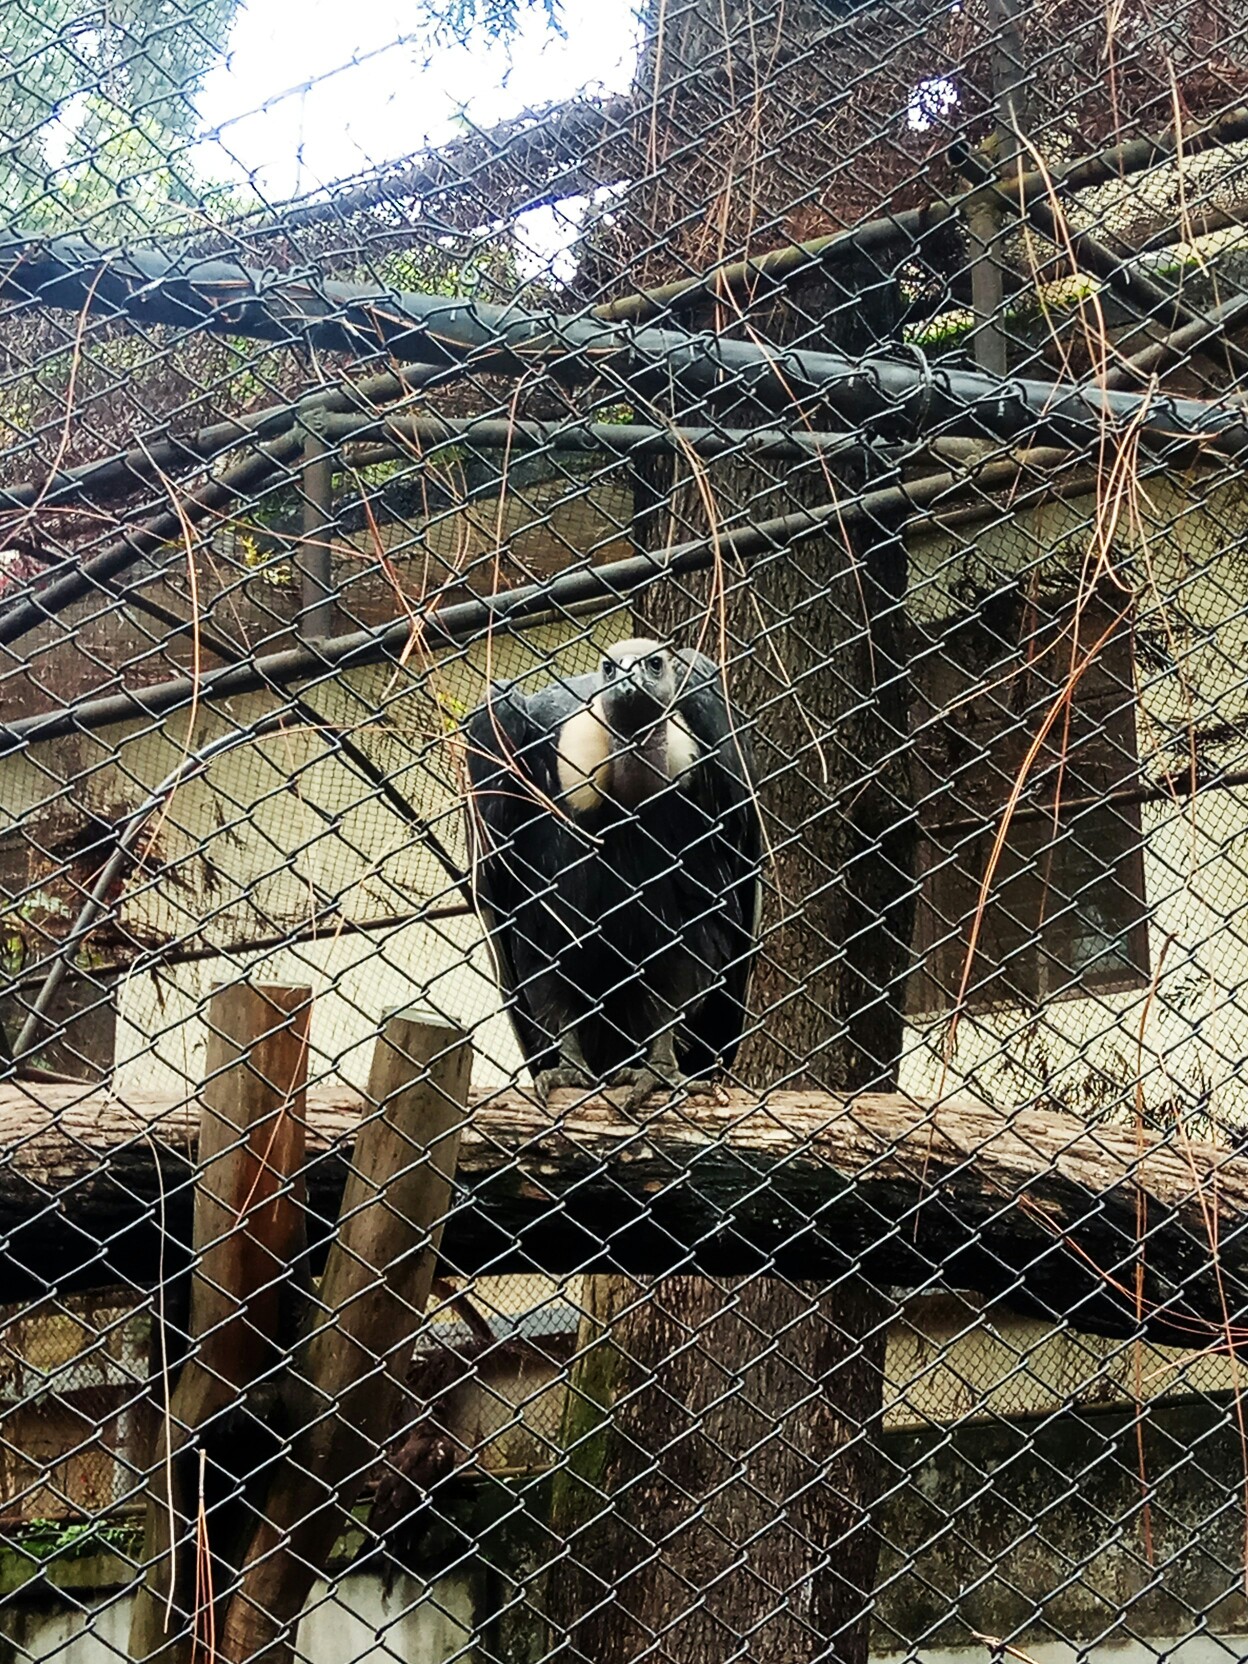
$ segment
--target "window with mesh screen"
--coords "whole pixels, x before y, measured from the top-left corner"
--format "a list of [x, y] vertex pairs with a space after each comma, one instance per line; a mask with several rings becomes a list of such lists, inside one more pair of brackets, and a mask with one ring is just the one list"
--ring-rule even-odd
[[916, 925], [916, 964], [908, 999], [914, 1014], [940, 1012], [960, 1002], [983, 1007], [1122, 990], [1148, 981], [1148, 938], [1141, 829], [1131, 622], [1125, 598], [1116, 593], [1031, 595], [1013, 587], [980, 599], [946, 623], [916, 672], [917, 781], [922, 831], [920, 862], [922, 883]]

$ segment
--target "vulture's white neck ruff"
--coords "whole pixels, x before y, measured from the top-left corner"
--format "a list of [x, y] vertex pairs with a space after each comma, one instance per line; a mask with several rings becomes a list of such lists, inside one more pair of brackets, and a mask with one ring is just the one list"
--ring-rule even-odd
[[680, 777], [697, 763], [701, 752], [697, 741], [679, 712], [657, 725], [643, 741], [623, 748], [603, 717], [600, 696], [565, 724], [556, 743], [558, 776], [564, 806], [575, 814], [590, 814], [608, 798], [626, 808], [635, 808], [667, 783]]

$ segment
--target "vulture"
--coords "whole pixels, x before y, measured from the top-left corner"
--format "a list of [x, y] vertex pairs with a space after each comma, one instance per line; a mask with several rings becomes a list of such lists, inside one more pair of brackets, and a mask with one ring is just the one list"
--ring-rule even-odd
[[530, 692], [517, 681], [495, 683], [467, 724], [468, 807], [473, 890], [519, 1045], [542, 1100], [558, 1087], [623, 1087], [629, 1107], [731, 1066], [745, 1028], [747, 992], [756, 943], [760, 886], [761, 832], [746, 745], [747, 720], [727, 701], [719, 668], [706, 655], [646, 638], [614, 643], [591, 674], [556, 679]]

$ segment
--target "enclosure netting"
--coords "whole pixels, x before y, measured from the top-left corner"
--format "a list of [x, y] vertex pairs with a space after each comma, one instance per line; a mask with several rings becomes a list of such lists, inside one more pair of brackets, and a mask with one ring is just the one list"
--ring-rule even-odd
[[0, 1122], [0, 1631], [14, 1659], [449, 1664], [458, 1660], [792, 1664], [930, 1658], [1057, 1664], [1105, 1646], [1197, 1664], [1242, 1654], [1248, 1627], [1248, 1435], [1240, 1357], [1248, 1305], [1248, 21], [1211, 0], [724, 5], [657, 0], [640, 11], [471, 3], [407, 16], [298, 14], [274, 0], [7, 1], [0, 61]]

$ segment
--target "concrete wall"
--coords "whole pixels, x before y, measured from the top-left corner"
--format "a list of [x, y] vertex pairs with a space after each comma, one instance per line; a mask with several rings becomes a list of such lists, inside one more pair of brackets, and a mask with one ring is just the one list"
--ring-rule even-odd
[[1151, 1406], [1145, 1418], [1128, 1407], [1061, 1414], [1013, 1422], [990, 1418], [950, 1430], [934, 1428], [892, 1435], [887, 1444], [894, 1490], [883, 1514], [884, 1546], [875, 1624], [878, 1651], [926, 1656], [932, 1646], [966, 1650], [980, 1635], [999, 1637], [1026, 1649], [1046, 1643], [1095, 1649], [1110, 1643], [1143, 1642], [1162, 1651], [1169, 1639], [1248, 1633], [1248, 1602], [1245, 1598], [1243, 1492], [1248, 1465], [1233, 1396]]
[[[873, 1626], [873, 1656], [882, 1661], [940, 1659], [942, 1664], [988, 1664], [994, 1640], [1009, 1645], [1020, 1664], [1065, 1664], [1074, 1657], [1135, 1664], [1181, 1652], [1185, 1664], [1248, 1656], [1248, 1608], [1244, 1580], [1246, 1452], [1232, 1395], [1152, 1406], [1146, 1420], [1122, 1407], [897, 1430], [883, 1437], [879, 1503], [873, 1513], [883, 1546]], [[311, 1664], [447, 1664], [468, 1656], [530, 1662], [544, 1655], [542, 1567], [561, 1553], [544, 1528], [545, 1486], [492, 1481], [438, 1507], [449, 1526], [428, 1533], [425, 1583], [400, 1572], [389, 1591], [372, 1571], [349, 1571], [315, 1591], [299, 1634], [299, 1654]], [[119, 1585], [131, 1574], [123, 1561], [64, 1562], [0, 1603], [0, 1629], [9, 1644], [0, 1664], [69, 1658], [69, 1664], [103, 1664], [125, 1655], [128, 1597]]]
[[[400, 1573], [389, 1592], [375, 1574], [344, 1575], [335, 1585], [317, 1584], [298, 1632], [297, 1656], [314, 1664], [445, 1664], [470, 1657], [474, 1600], [470, 1579], [449, 1576], [428, 1587]], [[0, 1664], [31, 1664], [37, 1660], [56, 1660], [58, 1664], [108, 1664], [127, 1657], [132, 1596], [123, 1590], [102, 1591], [75, 1587], [68, 1577], [60, 1597], [45, 1588], [7, 1601], [0, 1613]]]
[[[886, 1499], [878, 1516], [886, 1547], [874, 1642], [879, 1658], [988, 1659], [981, 1635], [1008, 1639], [1037, 1664], [1060, 1664], [1089, 1652], [1132, 1664], [1180, 1650], [1185, 1664], [1248, 1656], [1243, 1497], [1248, 1459], [1238, 1425], [1236, 1365], [1223, 1358], [1104, 1345], [952, 1301], [900, 1323], [890, 1348]], [[231, 951], [245, 937], [299, 929], [326, 897], [361, 923], [452, 895], [435, 859], [316, 736], [303, 732], [239, 751], [178, 793], [159, 823], [149, 872], [130, 884], [121, 922], [139, 941], [184, 938], [219, 944], [220, 956], [119, 984], [118, 1090], [184, 1091], [201, 1074], [204, 998], [226, 976], [311, 983], [317, 994], [311, 1073], [363, 1082], [379, 1015], [390, 1007], [419, 1000], [472, 1028], [481, 1082], [507, 1078], [518, 1062], [471, 919], [454, 919], [364, 935], [325, 928], [317, 940], [267, 952]], [[1150, 988], [1052, 1003], [1035, 1013], [1015, 1007], [910, 1025], [903, 1080], [913, 1091], [974, 1087], [1002, 1104], [1039, 1100], [1094, 1117], [1181, 1108], [1248, 1122], [1248, 791], [1237, 788], [1143, 809], [1154, 975]], [[1137, 586], [1139, 626], [1149, 646], [1138, 667], [1140, 769], [1147, 780], [1172, 771], [1193, 735], [1206, 769], [1248, 765], [1248, 497], [1239, 485], [1204, 492], [1153, 481], [1124, 537], [1122, 572]], [[328, 721], [350, 725], [460, 855], [459, 786], [446, 729], [478, 699], [486, 676], [584, 666], [628, 626], [620, 618], [500, 640], [437, 666], [361, 673], [316, 693]], [[301, 1651], [316, 1664], [353, 1664], [380, 1652], [416, 1664], [445, 1664], [465, 1651], [474, 1615], [497, 1605], [497, 1586], [475, 1581], [481, 1564], [427, 1587], [405, 1579], [387, 1596], [377, 1578], [354, 1572], [318, 1598], [301, 1634]], [[914, 544], [913, 621], [934, 638], [961, 598], [1041, 566], [1053, 582], [1058, 549], [1074, 577], [1098, 507], [1088, 500], [1053, 505], [1000, 526]], [[118, 731], [5, 763], [4, 821], [11, 827], [69, 799], [105, 810], [129, 803], [226, 720], [201, 714], [195, 733]], [[45, 1583], [9, 1597], [3, 1621], [15, 1659], [65, 1657], [87, 1664], [125, 1655], [125, 1597], [69, 1580], [59, 1596]], [[53, 892], [39, 902], [49, 920], [69, 904]], [[237, 722], [265, 708], [255, 699], [228, 713]]]

